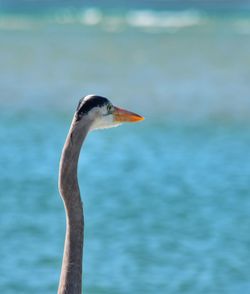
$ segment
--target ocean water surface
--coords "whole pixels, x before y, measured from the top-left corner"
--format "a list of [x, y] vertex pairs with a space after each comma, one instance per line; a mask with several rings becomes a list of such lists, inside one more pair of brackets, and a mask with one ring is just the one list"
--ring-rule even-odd
[[0, 15], [0, 90], [0, 176], [0, 293], [56, 293], [62, 258], [65, 227], [64, 208], [57, 189], [58, 166], [62, 147], [79, 98], [92, 92], [109, 97], [113, 103], [144, 115], [146, 120], [137, 124], [127, 124], [114, 129], [91, 132], [83, 147], [79, 165], [79, 179], [85, 211], [84, 288], [86, 293], [116, 294], [121, 293], [209, 293], [248, 293], [250, 289], [250, 216], [250, 101], [249, 97], [250, 67], [250, 19], [247, 13], [215, 13], [199, 10], [169, 10], [139, 9], [107, 10], [90, 7], [81, 9], [67, 8], [49, 10], [39, 14], [7, 11]]

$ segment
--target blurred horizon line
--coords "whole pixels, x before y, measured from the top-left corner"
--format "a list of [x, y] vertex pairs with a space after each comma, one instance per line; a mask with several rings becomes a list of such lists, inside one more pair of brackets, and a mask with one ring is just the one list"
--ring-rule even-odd
[[190, 0], [186, 1], [182, 0], [159, 0], [151, 1], [153, 0], [135, 1], [130, 0], [124, 1], [125, 0], [115, 1], [100, 1], [96, 0], [92, 1], [86, 1], [74, 0], [70, 1], [62, 0], [56, 0], [52, 1], [46, 0], [42, 1], [38, 0], [0, 0], [0, 7], [1, 13], [43, 13], [63, 9], [81, 9], [96, 8], [104, 11], [107, 10], [119, 11], [132, 9], [145, 10], [167, 11], [170, 10], [176, 11], [185, 10], [195, 10], [214, 13], [235, 13], [239, 12], [250, 13], [250, 2], [242, 0], [234, 1], [235, 0], [223, 1], [206, 1]]

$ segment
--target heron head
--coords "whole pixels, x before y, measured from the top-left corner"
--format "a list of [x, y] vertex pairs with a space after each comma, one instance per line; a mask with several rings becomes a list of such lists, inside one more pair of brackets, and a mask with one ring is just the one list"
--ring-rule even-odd
[[114, 127], [119, 125], [124, 122], [136, 122], [144, 119], [143, 117], [137, 114], [115, 106], [106, 98], [101, 96], [95, 95], [88, 95], [80, 100], [77, 108], [75, 116], [77, 121], [80, 121], [84, 119], [90, 121], [90, 130], [108, 128]]

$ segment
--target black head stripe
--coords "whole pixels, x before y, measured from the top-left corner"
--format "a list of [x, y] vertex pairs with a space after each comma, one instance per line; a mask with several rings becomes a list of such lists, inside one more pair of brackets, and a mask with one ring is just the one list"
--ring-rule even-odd
[[83, 115], [88, 113], [89, 111], [95, 107], [101, 107], [106, 104], [110, 102], [109, 101], [107, 98], [100, 96], [94, 95], [85, 100], [85, 97], [81, 98], [77, 107], [76, 112], [76, 117], [78, 121]]
[[79, 110], [82, 103], [85, 97], [82, 97], [79, 101], [76, 111], [78, 111]]

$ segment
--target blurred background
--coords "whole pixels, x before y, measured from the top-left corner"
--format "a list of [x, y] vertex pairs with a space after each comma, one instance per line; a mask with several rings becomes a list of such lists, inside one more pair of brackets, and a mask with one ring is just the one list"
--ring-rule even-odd
[[84, 146], [79, 166], [79, 180], [85, 207], [86, 232], [84, 259], [84, 288], [87, 293], [115, 294], [140, 293], [212, 293], [250, 293], [250, 100], [249, 95], [250, 73], [250, 1], [186, 1], [182, 0], [162, 1], [70, 1], [0, 0], [0, 219], [0, 293], [56, 293], [62, 258], [65, 227], [64, 208], [57, 189], [58, 166], [62, 147], [79, 98], [93, 92], [108, 97], [113, 103], [144, 115], [146, 119], [142, 123], [91, 133]]

